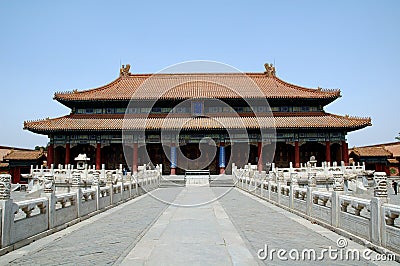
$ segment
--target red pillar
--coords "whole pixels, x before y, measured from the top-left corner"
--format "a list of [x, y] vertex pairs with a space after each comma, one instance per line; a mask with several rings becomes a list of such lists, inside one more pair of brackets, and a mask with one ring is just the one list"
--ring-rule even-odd
[[219, 158], [219, 162], [220, 174], [224, 174], [225, 172], [225, 146], [224, 142], [220, 142], [220, 148], [219, 146], [220, 151]]
[[299, 142], [297, 141], [295, 141], [295, 163], [294, 167], [297, 168], [301, 167], [300, 166], [300, 155]]
[[68, 143], [66, 144], [65, 155], [65, 165], [68, 165], [70, 162], [70, 143]]
[[348, 165], [349, 161], [348, 148], [348, 143], [346, 141], [342, 141], [342, 160], [344, 161], [345, 165]]
[[177, 162], [176, 147], [174, 143], [171, 143], [170, 153], [171, 161], [170, 171], [170, 175], [176, 175], [176, 166]]
[[176, 168], [171, 168], [170, 171], [170, 175], [176, 175]]
[[331, 152], [330, 145], [330, 141], [326, 141], [326, 161], [329, 162], [331, 161]]
[[262, 153], [262, 142], [258, 142], [258, 170], [260, 173], [263, 169]]
[[54, 146], [53, 144], [49, 144], [47, 152], [47, 167], [49, 168], [52, 166], [50, 165], [54, 163]]
[[133, 159], [132, 172], [137, 172], [138, 166], [138, 143], [134, 143], [133, 146]]
[[12, 177], [11, 181], [14, 185], [15, 184], [20, 182], [20, 168], [17, 166], [10, 169], [10, 174]]
[[14, 168], [14, 172], [12, 176], [12, 183], [20, 183], [21, 174], [20, 167], [18, 166]]
[[101, 143], [97, 143], [96, 152], [96, 170], [100, 170], [101, 168]]

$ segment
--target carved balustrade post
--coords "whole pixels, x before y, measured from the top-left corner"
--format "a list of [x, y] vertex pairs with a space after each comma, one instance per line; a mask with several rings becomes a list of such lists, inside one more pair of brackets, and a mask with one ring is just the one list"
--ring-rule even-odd
[[55, 186], [54, 175], [50, 173], [46, 173], [44, 177], [44, 193], [55, 193]]
[[54, 174], [50, 173], [46, 173], [44, 176], [44, 189], [42, 194], [41, 195], [42, 197], [46, 197], [48, 200], [48, 229], [50, 229], [54, 228], [55, 224], [55, 215], [57, 200], [55, 194], [55, 185]]
[[298, 174], [297, 172], [293, 172], [291, 173], [290, 174], [290, 183], [289, 200], [289, 207], [292, 208], [293, 208], [294, 202], [294, 188], [297, 187], [298, 187]]
[[308, 186], [311, 187], [316, 187], [316, 172], [309, 172], [308, 175]]
[[387, 178], [386, 174], [382, 173], [375, 173], [374, 176], [374, 197], [383, 198], [387, 198], [388, 194], [387, 187]]
[[283, 184], [284, 182], [284, 174], [281, 170], [281, 172], [278, 172], [277, 177], [277, 183], [279, 183]]
[[8, 200], [10, 199], [11, 191], [11, 175], [7, 174], [1, 174], [0, 177], [0, 200]]
[[313, 172], [309, 171], [308, 174], [308, 183], [307, 192], [306, 203], [307, 205], [306, 212], [308, 216], [311, 216], [312, 207], [313, 203], [312, 191], [316, 188], [316, 172]]
[[343, 174], [339, 173], [334, 173], [333, 176], [333, 190], [336, 191], [344, 191], [344, 179]]
[[348, 208], [346, 207], [341, 206], [339, 199], [340, 195], [344, 194], [344, 178], [343, 173], [334, 173], [333, 176], [333, 190], [331, 200], [331, 225], [338, 228], [339, 222], [340, 211], [342, 211], [342, 208]]
[[383, 237], [386, 233], [385, 218], [385, 214], [382, 205], [388, 202], [387, 179], [387, 175], [383, 172], [376, 172], [374, 175], [374, 196], [371, 200], [370, 209], [370, 222], [371, 242], [378, 245], [382, 245]]
[[14, 203], [12, 199], [10, 199], [11, 193], [11, 175], [7, 174], [0, 174], [0, 197], [1, 219], [0, 246], [3, 247], [7, 246], [13, 243], [15, 237], [14, 233], [16, 233], [12, 229], [14, 221], [14, 216], [18, 211], [18, 206]]
[[93, 174], [92, 184], [91, 188], [95, 189], [96, 205], [96, 210], [99, 210], [100, 208], [99, 204], [100, 192], [100, 184], [101, 182], [100, 177], [100, 173], [96, 171], [94, 171]]

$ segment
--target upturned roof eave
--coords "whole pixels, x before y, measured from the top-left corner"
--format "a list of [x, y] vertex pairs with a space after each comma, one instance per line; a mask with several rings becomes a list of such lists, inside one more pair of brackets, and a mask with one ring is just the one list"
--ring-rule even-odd
[[[145, 80], [154, 74], [130, 74], [126, 77], [119, 77], [107, 84], [99, 87], [80, 91], [75, 90], [67, 92], [56, 92], [53, 98], [63, 104], [69, 106], [74, 103], [85, 102], [97, 102], [102, 101], [109, 102], [130, 101], [131, 98], [127, 96], [111, 98], [109, 93], [106, 97], [96, 97], [95, 93], [120, 86], [119, 83], [126, 79], [140, 78], [141, 79], [145, 78]], [[293, 96], [286, 96], [280, 97], [276, 95], [273, 97], [265, 95], [266, 99], [284, 99], [324, 100], [328, 104], [341, 96], [340, 89], [334, 89], [308, 88], [292, 84], [274, 76], [273, 79], [278, 83], [286, 87], [307, 93], [315, 93], [315, 97], [305, 97], [297, 95]], [[157, 100], [160, 98], [174, 100], [189, 99], [194, 97], [183, 97], [175, 96], [173, 97], [141, 97], [137, 100]], [[210, 73], [181, 73], [177, 74], [160, 74], [165, 76], [176, 75], [207, 75]], [[249, 76], [266, 76], [262, 73], [243, 73]], [[214, 73], [214, 75], [226, 75], [230, 73]], [[237, 97], [229, 97], [231, 100]], [[223, 97], [214, 97], [218, 99]], [[257, 97], [248, 97], [251, 98], [259, 98]]]
[[[122, 132], [122, 129], [109, 128], [97, 129], [39, 129], [32, 127], [24, 127], [24, 129], [38, 134], [46, 135], [58, 133], [65, 133], [86, 132]], [[274, 129], [279, 130], [302, 130], [311, 131], [319, 129], [332, 130], [336, 130], [350, 132], [365, 128], [372, 125], [370, 124], [363, 124], [365, 125], [342, 127], [329, 127], [325, 126], [317, 127], [279, 127]], [[165, 130], [175, 131], [176, 130], [186, 131], [197, 130], [224, 130], [224, 128], [207, 128], [202, 128], [169, 128]], [[139, 131], [143, 131], [143, 128], [132, 128], [128, 129], [123, 130]], [[146, 129], [146, 131], [150, 130], [151, 131], [159, 131], [163, 128], [149, 128], [151, 129]], [[258, 129], [251, 127], [245, 127], [249, 130], [254, 129]]]
[[[146, 101], [169, 100], [175, 100], [200, 99], [209, 99], [209, 97], [200, 97], [202, 96], [194, 97], [183, 97], [179, 96], [175, 97], [158, 97], [160, 98], [152, 97], [128, 98], [121, 97], [119, 98], [99, 98], [83, 99], [85, 98], [77, 99], [71, 99], [59, 97], [54, 96], [53, 99], [64, 105], [73, 108], [74, 104], [85, 103], [94, 102], [92, 103], [105, 102], [116, 102], [114, 103], [122, 102], [124, 103], [136, 100], [139, 101]], [[212, 99], [221, 99], [221, 100], [225, 99], [229, 100], [240, 99], [245, 99], [243, 100], [249, 99], [253, 100], [256, 99], [260, 99], [273, 101], [278, 100], [293, 100], [316, 101], [323, 101], [324, 106], [331, 103], [337, 99], [341, 97], [341, 95], [338, 96], [334, 95], [335, 96], [319, 97], [303, 97], [299, 96], [285, 97], [286, 96], [278, 97], [257, 97], [259, 96], [251, 97], [216, 97]]]

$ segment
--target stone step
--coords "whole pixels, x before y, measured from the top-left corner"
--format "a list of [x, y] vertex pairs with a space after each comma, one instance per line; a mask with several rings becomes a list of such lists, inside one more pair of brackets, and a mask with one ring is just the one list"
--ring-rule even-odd
[[159, 185], [160, 188], [164, 188], [177, 187], [185, 187], [185, 181], [183, 180], [163, 180], [165, 181], [161, 181]]
[[211, 180], [210, 183], [210, 187], [234, 187], [235, 184], [233, 180], [231, 179], [229, 180], [225, 179], [223, 180]]

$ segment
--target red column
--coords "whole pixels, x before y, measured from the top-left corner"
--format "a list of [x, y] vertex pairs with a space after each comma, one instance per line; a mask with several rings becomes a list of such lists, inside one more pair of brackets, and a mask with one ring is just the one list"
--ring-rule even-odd
[[170, 171], [170, 175], [176, 175], [176, 168], [171, 168]]
[[132, 172], [137, 172], [138, 166], [138, 143], [134, 143], [133, 146], [133, 159]]
[[326, 141], [326, 161], [329, 162], [331, 161], [331, 154], [330, 145], [330, 141]]
[[347, 141], [342, 141], [342, 160], [344, 161], [345, 165], [348, 165], [349, 161], [348, 148], [348, 143], [345, 142]]
[[15, 169], [14, 167], [13, 183], [20, 183], [21, 173], [20, 168], [18, 165]]
[[224, 174], [225, 172], [225, 146], [224, 142], [220, 142], [220, 144], [219, 151], [220, 149], [219, 162], [220, 174]]
[[47, 152], [47, 167], [49, 168], [52, 166], [50, 165], [54, 163], [54, 146], [53, 144], [49, 144]]
[[96, 170], [100, 170], [101, 168], [101, 143], [97, 143], [96, 152]]
[[300, 155], [299, 142], [297, 141], [295, 141], [295, 163], [294, 167], [297, 168], [301, 167], [300, 166]]
[[176, 155], [176, 147], [174, 143], [171, 143], [170, 153], [171, 160], [170, 175], [176, 175], [176, 165], [177, 161], [175, 160], [177, 160]]
[[65, 165], [68, 165], [70, 162], [70, 143], [68, 143], [66, 144], [65, 155]]
[[262, 153], [262, 142], [258, 142], [258, 170], [260, 173], [263, 169]]
[[20, 182], [20, 168], [17, 166], [10, 169], [10, 174], [12, 177], [11, 181], [14, 185], [15, 184]]

